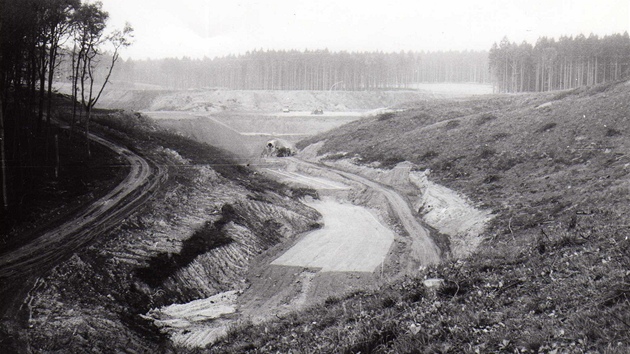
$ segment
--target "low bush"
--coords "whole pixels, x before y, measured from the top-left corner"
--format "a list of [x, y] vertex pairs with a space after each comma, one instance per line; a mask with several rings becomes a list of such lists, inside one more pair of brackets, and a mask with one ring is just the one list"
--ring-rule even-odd
[[611, 137], [620, 136], [622, 135], [621, 131], [618, 130], [613, 128], [607, 128], [605, 136], [607, 137]]
[[557, 125], [558, 124], [554, 122], [550, 122], [545, 124], [536, 131], [539, 133], [543, 133], [548, 131], [556, 127]]
[[379, 114], [377, 117], [377, 121], [386, 121], [391, 119], [395, 117], [397, 115], [393, 112], [387, 112], [385, 113]]
[[482, 114], [475, 120], [475, 124], [479, 126], [489, 122], [497, 119], [497, 117], [493, 114], [489, 113], [486, 113]]

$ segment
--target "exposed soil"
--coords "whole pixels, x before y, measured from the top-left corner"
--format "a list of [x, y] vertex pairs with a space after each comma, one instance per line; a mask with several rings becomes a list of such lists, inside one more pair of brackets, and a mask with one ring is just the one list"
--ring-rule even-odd
[[[99, 233], [99, 239], [88, 247], [77, 248], [74, 256], [37, 278], [29, 292], [21, 313], [23, 321], [4, 320], [0, 326], [1, 335], [16, 339], [5, 346], [11, 351], [27, 342], [32, 351], [80, 351], [88, 347], [102, 351], [116, 350], [169, 351], [211, 344], [236, 324], [265, 322], [317, 304], [333, 303], [350, 294], [377, 288], [388, 282], [432, 265], [452, 252], [447, 239], [437, 231], [425, 229], [418, 221], [420, 205], [427, 219], [431, 216], [440, 231], [461, 237], [462, 243], [482, 231], [485, 213], [476, 214], [479, 219], [448, 230], [449, 218], [461, 217], [461, 213], [435, 215], [435, 211], [446, 209], [461, 201], [446, 192], [422, 183], [414, 185], [410, 167], [394, 174], [376, 171], [389, 177], [375, 177], [365, 170], [358, 173], [339, 164], [328, 166], [294, 160], [279, 170], [273, 161], [253, 160], [258, 172], [246, 168], [247, 159], [234, 161], [221, 151], [203, 144], [216, 142], [199, 128], [212, 129], [203, 118], [172, 121], [173, 127], [189, 124], [187, 132], [196, 142], [178, 134], [167, 132], [141, 115], [116, 112], [95, 118], [96, 130], [123, 145], [143, 156], [168, 176], [161, 188], [138, 212], [117, 220], [117, 228]], [[351, 244], [361, 243], [354, 258], [343, 252], [324, 263], [313, 260], [303, 263], [298, 251], [312, 234], [303, 233], [323, 226], [316, 210], [298, 201], [304, 196], [315, 197], [319, 194], [350, 200], [354, 205], [345, 208], [329, 205], [353, 232], [341, 234]], [[219, 91], [204, 92], [200, 91], [124, 96], [118, 98], [136, 97], [130, 106], [151, 104], [150, 108], [221, 112], [226, 109], [243, 110], [263, 107], [272, 111], [285, 99], [281, 93], [241, 93], [235, 98]], [[323, 109], [344, 111], [360, 104], [362, 109], [381, 107], [384, 103], [418, 98], [417, 93], [340, 94], [320, 93], [292, 93], [296, 109], [310, 110], [312, 104], [324, 102]], [[237, 138], [256, 132], [255, 139], [267, 139], [267, 132], [249, 131], [242, 135], [242, 126], [230, 119], [244, 119], [248, 114], [223, 115], [213, 121]], [[434, 190], [433, 198], [420, 200], [419, 190]], [[294, 186], [282, 185], [264, 176], [278, 177]], [[369, 243], [390, 233], [392, 237], [368, 247]], [[215, 98], [226, 104], [218, 109], [210, 104]], [[353, 227], [348, 213], [355, 214], [359, 226]], [[326, 197], [321, 201], [312, 201], [319, 207], [332, 201]], [[329, 232], [334, 223], [328, 222], [320, 232]], [[471, 205], [463, 202], [459, 206], [466, 214]], [[264, 130], [274, 129], [268, 118]], [[324, 98], [338, 101], [333, 107]], [[330, 246], [339, 238], [321, 243]], [[241, 144], [242, 140], [234, 140], [225, 144]], [[306, 117], [306, 124], [313, 125], [313, 119]], [[295, 130], [285, 124], [280, 130]], [[341, 122], [323, 122], [334, 126]], [[108, 205], [107, 199], [97, 205]]]
[[130, 109], [128, 110], [169, 111], [175, 110], [182, 111], [211, 112], [238, 111], [276, 112], [281, 113], [284, 107], [288, 107], [291, 111], [301, 111], [310, 112], [318, 108], [327, 111], [368, 110], [396, 105], [406, 102], [422, 100], [430, 96], [420, 91], [250, 91], [205, 89], [173, 91], [138, 90], [119, 90], [113, 85], [110, 90], [106, 92], [99, 102], [105, 108]]
[[[400, 162], [409, 161], [416, 172], [430, 170], [429, 179], [466, 195], [462, 200], [483, 210], [491, 210], [493, 217], [476, 250], [469, 256], [444, 262], [421, 271], [415, 276], [399, 279], [374, 291], [353, 294], [261, 325], [244, 325], [212, 348], [213, 352], [240, 351], [298, 352], [310, 347], [322, 352], [422, 352], [467, 353], [501, 352], [522, 353], [627, 353], [630, 347], [628, 327], [630, 288], [628, 284], [629, 245], [628, 228], [629, 203], [628, 118], [630, 99], [630, 83], [620, 82], [567, 91], [538, 94], [498, 95], [461, 100], [439, 100], [407, 105], [407, 110], [358, 121], [301, 142], [299, 148], [317, 144], [319, 148], [312, 154], [330, 162], [348, 158], [357, 169], [378, 167], [383, 179], [395, 178]], [[434, 204], [446, 200], [438, 193], [436, 198], [417, 200], [415, 205], [439, 225], [442, 213], [435, 213]], [[427, 279], [440, 278], [443, 285], [436, 290]], [[461, 224], [461, 230], [476, 229], [474, 224]], [[460, 247], [464, 256], [469, 250]]]
[[269, 247], [313, 227], [318, 214], [290, 196], [301, 193], [264, 178], [232, 162], [220, 151], [163, 131], [141, 117], [122, 113], [114, 113], [93, 122], [111, 138], [140, 152], [157, 166], [167, 171], [168, 179], [159, 191], [136, 213], [119, 222], [117, 228], [101, 233], [92, 246], [77, 249], [73, 257], [48, 271], [43, 271], [25, 300], [20, 317], [3, 319], [0, 329], [3, 338], [14, 338], [2, 345], [10, 352], [29, 346], [31, 351], [53, 351], [62, 349], [78, 353], [89, 347], [99, 351], [124, 350], [166, 350], [171, 346], [152, 324], [139, 316], [151, 308], [205, 298], [226, 290], [245, 287], [242, 280], [250, 260]]

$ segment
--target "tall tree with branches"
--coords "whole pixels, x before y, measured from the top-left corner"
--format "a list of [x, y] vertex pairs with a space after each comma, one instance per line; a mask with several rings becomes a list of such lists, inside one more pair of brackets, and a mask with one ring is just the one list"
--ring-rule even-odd
[[[76, 13], [75, 22], [77, 39], [75, 49], [79, 51], [76, 53], [77, 79], [74, 84], [80, 84], [81, 103], [86, 114], [85, 129], [88, 156], [91, 155], [89, 139], [89, 127], [92, 111], [100, 98], [110, 78], [115, 64], [119, 60], [120, 49], [130, 45], [133, 34], [133, 28], [127, 23], [122, 30], [117, 30], [109, 35], [104, 34], [108, 13], [102, 10], [102, 2], [83, 4]], [[103, 47], [107, 43], [111, 44], [113, 50], [107, 73], [100, 86], [96, 85], [97, 77], [96, 67], [100, 64], [105, 54]], [[77, 90], [76, 86], [73, 90]]]

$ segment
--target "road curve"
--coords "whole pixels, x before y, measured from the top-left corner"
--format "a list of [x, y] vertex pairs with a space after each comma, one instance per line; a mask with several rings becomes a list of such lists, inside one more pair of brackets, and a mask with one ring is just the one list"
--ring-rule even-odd
[[114, 143], [90, 133], [91, 140], [108, 148], [125, 158], [131, 167], [129, 173], [123, 181], [104, 196], [95, 201], [68, 221], [52, 229], [25, 245], [15, 250], [0, 256], [0, 283], [2, 287], [0, 293], [5, 302], [0, 308], [2, 315], [15, 314], [17, 302], [24, 296], [30, 283], [38, 276], [65, 260], [70, 258], [77, 250], [89, 244], [105, 231], [114, 227], [132, 212], [148, 198], [166, 178], [166, 173], [163, 167], [150, 165], [148, 161], [131, 151]]
[[310, 162], [300, 159], [294, 157], [290, 157], [291, 161], [297, 164], [303, 164], [313, 168], [330, 171], [350, 180], [364, 185], [384, 195], [388, 201], [393, 211], [396, 215], [404, 228], [408, 233], [412, 239], [412, 257], [423, 265], [435, 264], [440, 262], [440, 250], [430, 237], [428, 231], [423, 225], [418, 222], [409, 205], [403, 197], [391, 188], [358, 175], [331, 167], [326, 165]]

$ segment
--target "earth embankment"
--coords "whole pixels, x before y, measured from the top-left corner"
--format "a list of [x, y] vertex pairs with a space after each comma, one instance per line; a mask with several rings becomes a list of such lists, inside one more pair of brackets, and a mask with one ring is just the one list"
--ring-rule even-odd
[[427, 99], [431, 96], [421, 91], [271, 91], [249, 91], [214, 89], [173, 90], [140, 90], [116, 89], [115, 85], [104, 93], [99, 103], [102, 108], [124, 109], [140, 111], [166, 111], [173, 110], [207, 112], [245, 111], [280, 112], [286, 107], [293, 111], [305, 111], [310, 112], [317, 109], [328, 111], [367, 110], [397, 105], [403, 103]]
[[[266, 179], [232, 161], [221, 151], [165, 131], [142, 117], [118, 112], [108, 116], [95, 119], [93, 126], [120, 140], [120, 144], [137, 151], [165, 171], [166, 179], [159, 190], [141, 205], [138, 212], [117, 219], [111, 230], [100, 230], [92, 245], [73, 249], [69, 259], [50, 269], [43, 270], [20, 309], [19, 323], [14, 319], [4, 319], [0, 324], [0, 334], [28, 346], [35, 352], [50, 351], [82, 352], [89, 348], [102, 351], [167, 351], [171, 344], [150, 324], [140, 316], [151, 308], [202, 299], [229, 289], [239, 290], [247, 285], [242, 280], [250, 262], [267, 249], [315, 226], [319, 216], [316, 211], [300, 203], [297, 198], [300, 192]], [[111, 128], [124, 125], [131, 127], [124, 132]], [[55, 244], [48, 248], [54, 253]], [[18, 349], [10, 346], [10, 352]]]

